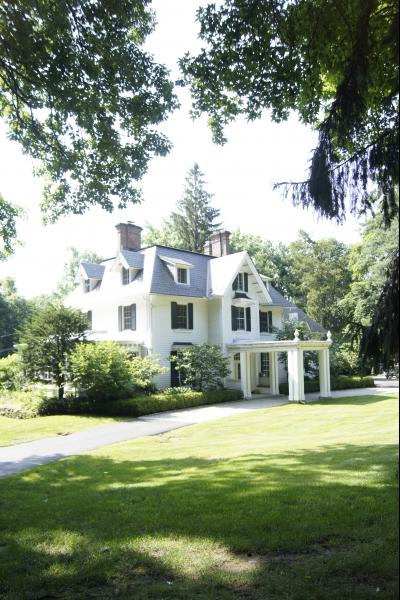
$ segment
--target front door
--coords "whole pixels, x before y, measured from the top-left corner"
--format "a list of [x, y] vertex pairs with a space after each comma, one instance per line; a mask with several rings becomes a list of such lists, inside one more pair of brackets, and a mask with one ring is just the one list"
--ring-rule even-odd
[[240, 381], [241, 379], [241, 370], [240, 357], [240, 353], [238, 353], [234, 355], [234, 379]]
[[259, 385], [265, 387], [270, 387], [270, 360], [269, 353], [260, 353], [260, 366]]

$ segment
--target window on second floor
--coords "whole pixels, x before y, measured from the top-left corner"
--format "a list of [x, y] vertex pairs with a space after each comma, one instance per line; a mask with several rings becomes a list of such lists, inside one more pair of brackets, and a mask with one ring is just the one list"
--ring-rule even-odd
[[118, 315], [119, 329], [120, 331], [127, 330], [136, 330], [136, 303], [131, 305], [118, 307]]
[[131, 279], [130, 269], [129, 269], [122, 267], [121, 274], [121, 279], [122, 285], [126, 285], [130, 283]]
[[251, 308], [246, 306], [246, 308], [238, 306], [231, 305], [232, 331], [251, 331]]
[[86, 293], [90, 292], [91, 290], [91, 288], [90, 279], [85, 279], [83, 282], [83, 292]]
[[193, 303], [183, 304], [179, 304], [175, 302], [171, 302], [171, 329], [193, 329]]
[[238, 273], [232, 285], [232, 289], [236, 291], [247, 292], [248, 292], [248, 273], [245, 273], [241, 272], [239, 273]]
[[260, 311], [259, 316], [260, 314], [260, 332], [263, 333], [272, 333], [273, 329], [272, 311]]
[[177, 282], [183, 284], [187, 284], [188, 282], [188, 269], [179, 267], [177, 269]]

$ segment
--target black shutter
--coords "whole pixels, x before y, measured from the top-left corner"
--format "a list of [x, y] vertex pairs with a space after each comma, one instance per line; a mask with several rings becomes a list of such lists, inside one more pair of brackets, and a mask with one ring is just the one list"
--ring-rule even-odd
[[118, 327], [119, 331], [122, 331], [123, 329], [123, 308], [124, 307], [120, 306], [118, 308]]
[[[176, 387], [180, 385], [180, 382], [179, 371], [176, 367], [176, 363], [173, 361], [171, 361], [171, 387]], [[170, 356], [170, 357], [177, 356], [177, 351], [171, 351]], [[175, 304], [177, 303], [172, 303]]]
[[268, 313], [268, 330], [270, 334], [272, 331], [273, 326], [272, 317], [272, 313], [270, 310]]
[[238, 278], [237, 275], [233, 282], [232, 287], [233, 290], [237, 290], [238, 288]]
[[237, 315], [236, 308], [235, 306], [231, 306], [231, 313], [232, 327], [232, 331], [237, 331]]
[[244, 273], [244, 291], [247, 292], [248, 292], [248, 274], [246, 273]]
[[177, 313], [177, 303], [175, 302], [171, 302], [171, 327], [172, 329], [176, 329], [177, 327], [176, 319]]
[[188, 303], [188, 329], [192, 330], [193, 328], [193, 303]]
[[136, 304], [132, 304], [131, 307], [131, 330], [136, 330]]
[[246, 307], [246, 329], [247, 331], [251, 331], [251, 309], [250, 307]]
[[263, 332], [263, 324], [262, 315], [263, 315], [262, 311], [259, 311], [259, 322], [260, 332]]

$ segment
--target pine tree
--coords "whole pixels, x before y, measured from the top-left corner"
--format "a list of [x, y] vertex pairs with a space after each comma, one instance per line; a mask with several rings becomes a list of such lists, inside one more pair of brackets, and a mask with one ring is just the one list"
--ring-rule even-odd
[[170, 219], [170, 224], [176, 236], [182, 243], [182, 247], [188, 250], [203, 252], [205, 243], [209, 239], [210, 235], [220, 227], [222, 223], [214, 223], [220, 214], [220, 211], [210, 206], [212, 195], [205, 190], [204, 174], [200, 170], [199, 166], [196, 162], [193, 167], [189, 171], [185, 181], [185, 186], [183, 196], [177, 203], [177, 212], [172, 213]]

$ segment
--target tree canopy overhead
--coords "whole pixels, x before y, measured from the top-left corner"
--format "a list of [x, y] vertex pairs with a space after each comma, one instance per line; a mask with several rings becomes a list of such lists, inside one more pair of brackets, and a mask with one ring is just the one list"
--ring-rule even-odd
[[46, 181], [42, 205], [45, 217], [50, 221], [65, 213], [81, 214], [92, 205], [99, 205], [110, 212], [115, 205], [121, 208], [140, 199], [140, 192], [136, 185], [146, 171], [150, 157], [167, 154], [171, 144], [156, 128], [178, 104], [165, 67], [155, 62], [149, 53], [143, 50], [144, 39], [154, 28], [154, 16], [149, 7], [151, 0], [16, 0], [0, 4], [0, 114], [8, 126], [10, 138], [19, 142], [25, 152], [39, 161], [38, 171]]
[[274, 121], [284, 121], [292, 110], [296, 111], [303, 122], [317, 127], [319, 138], [311, 162], [309, 177], [302, 182], [283, 184], [295, 203], [314, 207], [321, 215], [343, 221], [346, 210], [346, 198], [349, 193], [353, 212], [369, 208], [368, 180], [374, 180], [383, 196], [383, 211], [388, 222], [398, 211], [394, 191], [399, 178], [398, 167], [398, 54], [398, 5], [396, 0], [266, 0], [226, 0], [221, 7], [211, 4], [199, 10], [200, 38], [207, 44], [197, 56], [186, 55], [181, 61], [181, 66], [192, 93], [195, 114], [207, 112], [215, 141], [224, 143], [224, 126], [239, 114], [245, 114], [251, 120], [258, 118], [266, 108]]

